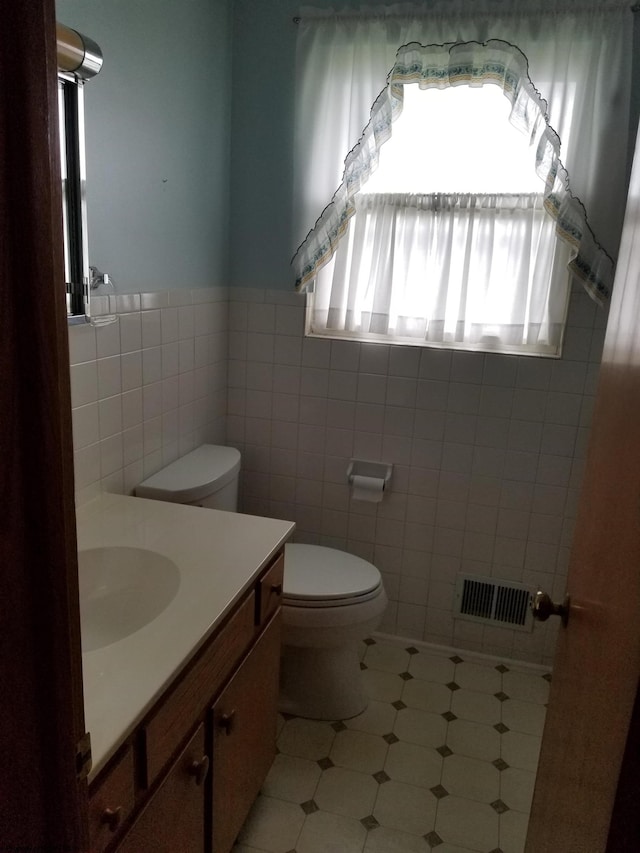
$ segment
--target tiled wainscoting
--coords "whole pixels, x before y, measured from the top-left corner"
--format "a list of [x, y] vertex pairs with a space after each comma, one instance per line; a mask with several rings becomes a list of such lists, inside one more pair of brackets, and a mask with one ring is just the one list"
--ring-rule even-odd
[[69, 326], [74, 453], [77, 502], [82, 503], [100, 490], [127, 494], [143, 479], [205, 441], [224, 443], [226, 436], [227, 354], [227, 288], [191, 289], [113, 296], [118, 322], [102, 326], [84, 324]]
[[[521, 582], [533, 589], [539, 585], [556, 598], [562, 598], [606, 319], [580, 287], [573, 290], [563, 356], [560, 360], [357, 343], [304, 337], [304, 298], [286, 292], [234, 288], [230, 291], [228, 441], [243, 451], [243, 511], [295, 520], [298, 540], [343, 548], [373, 561], [382, 571], [390, 603], [382, 630], [390, 634], [541, 663], [552, 661], [556, 624], [536, 625], [533, 634], [453, 619], [452, 611], [456, 576], [461, 572]], [[345, 473], [351, 457], [389, 462], [395, 465], [390, 489], [379, 505], [351, 501]]]
[[241, 834], [234, 853], [424, 853], [523, 853], [550, 679], [542, 668], [519, 666], [451, 652], [376, 638], [363, 645], [364, 676], [371, 702], [364, 714], [343, 722], [317, 722], [291, 717], [281, 721], [276, 760]]

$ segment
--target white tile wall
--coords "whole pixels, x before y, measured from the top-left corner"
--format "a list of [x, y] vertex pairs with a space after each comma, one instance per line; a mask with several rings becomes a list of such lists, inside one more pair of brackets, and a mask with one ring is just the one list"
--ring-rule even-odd
[[69, 326], [73, 436], [77, 503], [83, 503], [101, 490], [130, 494], [138, 482], [205, 441], [224, 443], [226, 435], [228, 315], [227, 288], [211, 288], [116, 296], [115, 303], [118, 319], [114, 324], [97, 327], [88, 324]]
[[[551, 662], [555, 639], [555, 626], [538, 624], [532, 634], [453, 620], [451, 610], [456, 574], [461, 571], [550, 587], [557, 596], [562, 592], [585, 453], [606, 317], [578, 287], [572, 295], [563, 359], [555, 360], [304, 338], [304, 298], [287, 292], [240, 289], [229, 291], [228, 442], [243, 451], [241, 500], [244, 511], [296, 520], [298, 540], [341, 547], [374, 561], [383, 573], [390, 602], [383, 631], [413, 638], [543, 663]], [[394, 463], [393, 482], [381, 505], [350, 502], [345, 470], [351, 456]], [[94, 404], [93, 375], [90, 368], [76, 379], [85, 407]], [[95, 419], [86, 412], [87, 429], [95, 429]]]

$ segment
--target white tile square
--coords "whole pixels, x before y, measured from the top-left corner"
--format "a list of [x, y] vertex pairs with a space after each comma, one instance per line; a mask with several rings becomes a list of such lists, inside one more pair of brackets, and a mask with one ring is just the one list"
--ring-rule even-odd
[[275, 347], [275, 338], [274, 334], [254, 332], [247, 333], [247, 360], [252, 361], [274, 363]]
[[420, 678], [415, 678], [404, 683], [404, 688], [402, 692], [402, 700], [408, 707], [426, 711], [437, 714], [441, 714], [450, 710], [452, 692], [445, 684], [426, 681]]
[[400, 700], [405, 683], [396, 673], [389, 672], [370, 668], [362, 672], [362, 676], [364, 688], [368, 696], [373, 700], [389, 703]]
[[360, 347], [360, 357], [359, 370], [361, 374], [377, 374], [386, 375], [388, 372], [390, 347], [387, 345], [381, 345], [369, 343], [362, 343]]
[[[254, 332], [273, 333], [276, 329], [276, 306], [262, 303], [250, 303], [248, 307], [248, 314], [247, 327], [250, 332]], [[281, 308], [290, 306], [277, 306]], [[300, 310], [295, 308], [291, 310]]]
[[513, 388], [504, 388], [484, 385], [482, 388], [480, 403], [478, 413], [483, 416], [508, 418], [511, 414], [514, 392]]
[[262, 788], [262, 793], [267, 796], [294, 803], [301, 803], [312, 799], [321, 776], [322, 772], [316, 761], [287, 755], [280, 753], [275, 758], [271, 768]]
[[329, 373], [329, 379], [327, 393], [330, 398], [337, 400], [355, 401], [357, 394], [358, 374], [354, 372], [339, 371], [331, 369]]
[[123, 451], [122, 434], [120, 432], [105, 439], [100, 441], [100, 465], [101, 477], [107, 477], [123, 467]]
[[141, 315], [141, 339], [143, 348], [160, 346], [162, 342], [161, 323], [161, 313], [159, 309], [143, 311]]
[[398, 602], [396, 622], [396, 633], [401, 636], [412, 637], [421, 637], [425, 628], [427, 610], [426, 606], [422, 605], [401, 602]]
[[120, 359], [122, 391], [125, 392], [142, 386], [142, 351], [138, 351], [122, 355]]
[[98, 384], [97, 363], [92, 361], [71, 366], [70, 371], [71, 401], [74, 408], [96, 402], [98, 399]]
[[95, 327], [87, 323], [74, 325], [68, 327], [69, 339], [69, 350], [70, 364], [74, 365], [80, 363], [95, 360], [97, 356], [96, 331]]
[[499, 820], [498, 815], [488, 804], [476, 802], [472, 800], [450, 796], [442, 799], [438, 804], [438, 812], [435, 827], [436, 832], [447, 843], [477, 850], [492, 850], [498, 846], [499, 838]]
[[452, 381], [449, 385], [449, 391], [447, 399], [447, 411], [454, 412], [472, 414], [477, 414], [480, 408], [481, 392], [481, 386], [476, 384], [457, 382]]
[[500, 772], [489, 762], [480, 760], [461, 755], [454, 754], [445, 758], [443, 764], [442, 785], [451, 795], [489, 804], [499, 798], [500, 790]]
[[295, 848], [298, 853], [324, 853], [328, 850], [340, 850], [340, 853], [361, 853], [366, 836], [366, 830], [359, 820], [322, 811], [318, 811], [307, 816]]
[[119, 315], [120, 335], [120, 347], [121, 353], [125, 353], [140, 350], [142, 345], [141, 316], [140, 312], [134, 312], [136, 313], [124, 314]]
[[320, 369], [328, 369], [330, 366], [331, 353], [330, 342], [328, 341], [316, 338], [304, 338], [302, 346], [302, 366]]
[[[410, 834], [400, 829], [395, 829], [381, 825], [373, 831], [369, 832], [367, 838], [364, 849], [364, 853], [428, 853], [432, 849], [423, 836]], [[449, 853], [455, 853], [455, 851], [449, 851]]]
[[100, 438], [104, 439], [122, 431], [122, 397], [118, 395], [99, 401], [98, 406], [99, 418]]
[[421, 788], [430, 788], [440, 783], [442, 768], [442, 758], [436, 750], [431, 748], [399, 741], [390, 745], [384, 765], [384, 770], [394, 781]]
[[255, 802], [241, 831], [239, 838], [241, 843], [272, 853], [286, 853], [296, 847], [296, 843], [305, 820], [305, 815], [299, 805], [270, 797], [261, 794]]
[[121, 351], [121, 343], [120, 338], [121, 326], [120, 321], [102, 326], [98, 326], [95, 330], [96, 336], [96, 343], [97, 357], [100, 358], [118, 355]]
[[516, 381], [518, 366], [518, 359], [514, 356], [491, 354], [485, 354], [483, 378], [482, 377], [483, 384], [496, 386], [513, 387]]
[[339, 731], [335, 737], [329, 756], [335, 765], [370, 774], [375, 773], [383, 769], [388, 747], [387, 743], [381, 738], [367, 733], [354, 730]]
[[100, 466], [100, 444], [96, 443], [83, 448], [74, 452], [75, 489], [78, 491], [85, 488], [99, 480], [101, 475]]
[[501, 722], [501, 703], [494, 695], [484, 692], [463, 688], [452, 693], [451, 710], [458, 718], [493, 726]]
[[275, 331], [277, 335], [296, 336], [302, 336], [304, 329], [304, 310], [302, 307], [285, 305], [277, 305], [275, 308]]
[[393, 780], [381, 785], [373, 812], [374, 816], [381, 826], [423, 836], [433, 830], [435, 823], [437, 800], [430, 791], [423, 788]]
[[528, 814], [531, 807], [536, 777], [535, 772], [514, 767], [510, 767], [500, 773], [500, 799], [511, 809]]
[[125, 467], [130, 466], [138, 462], [142, 463], [144, 455], [144, 447], [143, 430], [142, 423], [138, 425], [124, 430], [122, 434], [123, 446], [123, 463]]
[[331, 349], [330, 364], [331, 370], [356, 372], [361, 369], [360, 362], [360, 358], [361, 344], [357, 342], [333, 340], [331, 343]]
[[501, 673], [491, 664], [481, 664], [462, 660], [464, 661], [456, 665], [454, 681], [462, 688], [476, 691], [487, 694], [494, 694], [503, 690]]
[[499, 820], [500, 824], [500, 848], [506, 853], [524, 853], [528, 824], [528, 815], [515, 811], [511, 810], [501, 815]]
[[388, 702], [384, 702], [372, 699], [365, 710], [360, 714], [350, 719], [345, 721], [346, 727], [370, 734], [381, 736], [392, 732], [397, 712], [395, 708]]
[[421, 351], [421, 355], [419, 373], [420, 378], [448, 381], [450, 377], [452, 354], [450, 351], [437, 349], [423, 348]]
[[73, 446], [74, 452], [95, 443], [100, 439], [99, 430], [98, 407], [94, 402], [86, 405], [74, 408], [72, 412]]
[[441, 746], [446, 742], [447, 728], [447, 722], [442, 715], [424, 710], [407, 707], [398, 711], [393, 729], [394, 734], [403, 742], [417, 744], [424, 746], [436, 748]]
[[278, 738], [278, 749], [286, 755], [290, 755], [315, 761], [329, 756], [336, 734], [329, 724], [315, 720], [306, 720], [296, 717], [286, 722]]
[[378, 784], [372, 775], [340, 767], [332, 767], [324, 771], [313, 796], [314, 801], [320, 809], [337, 815], [341, 815], [359, 820], [371, 814], [378, 792]]
[[510, 766], [533, 772], [537, 769], [541, 740], [540, 736], [531, 735], [515, 731], [508, 731], [502, 735], [501, 758]]
[[156, 346], [142, 350], [142, 380], [144, 385], [148, 385], [155, 382], [159, 382], [162, 378], [162, 350], [160, 346]]
[[[455, 665], [447, 656], [441, 655], [431, 654], [421, 649], [417, 654], [411, 656], [408, 670], [414, 677], [414, 678], [445, 685], [453, 680]], [[446, 710], [450, 707], [447, 705]], [[448, 698], [445, 693], [445, 698]]]
[[161, 334], [161, 339], [162, 345], [179, 341], [179, 316], [177, 307], [165, 307], [160, 310]]
[[[300, 365], [302, 362], [302, 339], [291, 335], [276, 334], [273, 352], [273, 361], [277, 364], [283, 364]], [[229, 342], [230, 346], [236, 336], [232, 335]]]
[[437, 412], [443, 412], [447, 410], [447, 404], [449, 393], [449, 384], [444, 381], [424, 379], [420, 378], [418, 382], [416, 397], [416, 408], [423, 410]]
[[163, 383], [158, 382], [143, 388], [143, 415], [145, 420], [149, 418], [157, 417], [162, 414], [162, 393]]
[[420, 348], [416, 347], [408, 347], [390, 346], [389, 363], [389, 375], [401, 377], [414, 378], [418, 376], [420, 360]]

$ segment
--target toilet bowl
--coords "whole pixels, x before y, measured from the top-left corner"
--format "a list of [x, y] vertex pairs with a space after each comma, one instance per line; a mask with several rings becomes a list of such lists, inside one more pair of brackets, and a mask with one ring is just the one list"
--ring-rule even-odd
[[[287, 543], [285, 547], [285, 563], [282, 606], [282, 644], [280, 699], [280, 711], [313, 719], [338, 720], [355, 716], [366, 708], [367, 700], [363, 687], [358, 651], [359, 643], [378, 626], [388, 601], [378, 568], [365, 560], [337, 549], [314, 545]], [[141, 483], [135, 490], [137, 496], [231, 511], [237, 511], [237, 488], [241, 456], [235, 448], [202, 445]]]

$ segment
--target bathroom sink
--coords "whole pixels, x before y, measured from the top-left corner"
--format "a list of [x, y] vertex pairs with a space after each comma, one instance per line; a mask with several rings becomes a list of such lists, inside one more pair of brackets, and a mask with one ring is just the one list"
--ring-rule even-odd
[[180, 584], [180, 573], [178, 567], [169, 559], [158, 553], [145, 549], [120, 546], [111, 546], [78, 551], [82, 648], [83, 652], [93, 651], [121, 640], [147, 625], [164, 611], [176, 595]]

